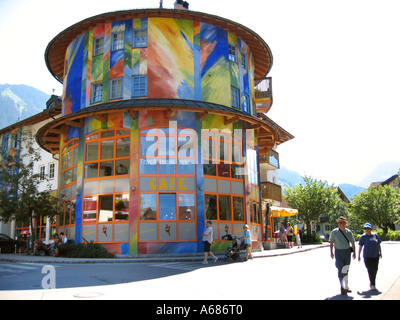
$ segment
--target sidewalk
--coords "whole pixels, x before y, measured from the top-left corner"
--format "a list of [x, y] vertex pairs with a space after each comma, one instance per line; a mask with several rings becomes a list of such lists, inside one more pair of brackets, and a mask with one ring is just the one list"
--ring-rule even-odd
[[[205, 258], [202, 252], [197, 254], [176, 254], [170, 255], [166, 254], [150, 255], [144, 255], [132, 257], [130, 256], [120, 256], [114, 259], [92, 258], [72, 258], [43, 256], [30, 256], [23, 254], [0, 254], [0, 261], [33, 263], [44, 263], [48, 264], [57, 263], [66, 263], [77, 264], [81, 263], [85, 264], [94, 263], [132, 263], [155, 262], [178, 262], [201, 261]], [[297, 249], [297, 245], [290, 249], [286, 248], [269, 250], [257, 251], [252, 252], [254, 258], [262, 258], [294, 254], [324, 247], [329, 247], [329, 243], [324, 243], [322, 244], [309, 244], [305, 245], [301, 248]], [[224, 258], [224, 253], [216, 253], [215, 255], [222, 261]], [[242, 252], [241, 255], [244, 256], [246, 252]]]

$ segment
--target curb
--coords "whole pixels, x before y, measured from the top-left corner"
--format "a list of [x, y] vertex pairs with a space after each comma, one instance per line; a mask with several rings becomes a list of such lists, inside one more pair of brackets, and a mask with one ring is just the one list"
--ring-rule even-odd
[[[135, 263], [158, 262], [201, 262], [203, 259], [203, 253], [191, 255], [171, 255], [165, 256], [159, 255], [155, 255], [144, 257], [118, 257], [113, 259], [91, 258], [71, 258], [59, 257], [43, 256], [45, 257], [11, 254], [0, 254], [0, 261], [27, 263], [44, 263], [48, 264], [55, 263], [83, 264], [104, 263], [112, 264], [121, 263]], [[298, 249], [294, 248], [290, 249], [286, 248], [260, 251], [253, 251], [253, 258], [264, 258], [288, 255], [304, 252], [320, 248], [328, 247], [330, 244], [324, 243], [325, 244], [313, 245], [304, 245], [303, 248]], [[219, 260], [223, 261], [224, 253], [215, 253]]]

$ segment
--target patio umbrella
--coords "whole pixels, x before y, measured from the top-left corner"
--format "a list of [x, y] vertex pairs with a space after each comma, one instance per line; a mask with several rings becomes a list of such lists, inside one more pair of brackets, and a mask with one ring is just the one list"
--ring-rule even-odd
[[281, 207], [271, 206], [270, 208], [272, 216], [272, 217], [276, 218], [281, 217], [285, 217], [294, 216], [299, 213], [297, 209]]

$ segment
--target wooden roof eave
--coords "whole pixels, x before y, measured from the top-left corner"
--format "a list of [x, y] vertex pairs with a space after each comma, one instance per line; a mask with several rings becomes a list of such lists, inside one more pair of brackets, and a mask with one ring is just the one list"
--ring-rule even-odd
[[[84, 118], [93, 117], [99, 121], [106, 121], [106, 115], [115, 113], [128, 112], [134, 120], [136, 117], [136, 112], [142, 110], [164, 110], [168, 109], [171, 112], [180, 110], [190, 112], [197, 112], [197, 120], [201, 120], [209, 114], [216, 114], [224, 116], [225, 122], [231, 123], [242, 120], [248, 125], [243, 129], [254, 129], [257, 134], [267, 137], [275, 143], [279, 136], [279, 132], [263, 120], [231, 109], [231, 108], [215, 105], [209, 103], [197, 102], [204, 107], [190, 105], [190, 102], [197, 103], [191, 100], [186, 106], [179, 103], [174, 104], [175, 99], [165, 99], [170, 103], [167, 105], [162, 103], [165, 100], [161, 99], [161, 103], [157, 104], [155, 103], [146, 104], [146, 100], [142, 100], [145, 105], [131, 106], [125, 106], [128, 101], [122, 101], [122, 103], [114, 102], [118, 107], [113, 108], [109, 108], [110, 103], [103, 104], [104, 108], [97, 106], [91, 109], [90, 107], [83, 110], [54, 120], [48, 123], [38, 130], [36, 137], [38, 144], [44, 149], [52, 153], [60, 153], [54, 142], [60, 143], [61, 135], [66, 135], [68, 127], [72, 125], [77, 127], [82, 128]], [[214, 108], [213, 106], [218, 106], [219, 109]], [[189, 101], [184, 101], [186, 103]]]

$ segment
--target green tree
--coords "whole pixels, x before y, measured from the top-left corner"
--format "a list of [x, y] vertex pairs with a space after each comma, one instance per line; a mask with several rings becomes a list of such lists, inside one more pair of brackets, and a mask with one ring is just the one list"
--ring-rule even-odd
[[307, 226], [307, 235], [311, 237], [311, 230], [310, 226], [312, 220], [317, 220], [322, 215], [329, 215], [333, 210], [339, 206], [341, 201], [339, 196], [335, 189], [325, 181], [317, 180], [308, 176], [303, 177], [304, 184], [296, 184], [293, 188], [285, 187], [284, 199], [291, 207], [298, 210], [298, 214], [300, 219], [304, 220]]
[[23, 223], [31, 226], [32, 237], [32, 245], [36, 236], [35, 232], [34, 221], [39, 222], [42, 216], [54, 217], [57, 213], [57, 199], [50, 194], [50, 186], [49, 182], [43, 191], [39, 191], [39, 184], [42, 182], [38, 173], [34, 173], [34, 163], [41, 159], [40, 152], [34, 149], [34, 136], [29, 132], [24, 132], [20, 137], [19, 145], [22, 150], [11, 152], [0, 159], [0, 219], [5, 222], [12, 220]]
[[352, 213], [360, 220], [371, 223], [382, 228], [385, 234], [387, 233], [389, 227], [393, 229], [395, 224], [400, 218], [400, 189], [387, 185], [384, 186], [380, 185], [376, 187], [369, 187], [365, 192], [359, 193], [355, 196], [352, 202], [351, 209]]

